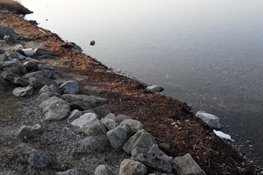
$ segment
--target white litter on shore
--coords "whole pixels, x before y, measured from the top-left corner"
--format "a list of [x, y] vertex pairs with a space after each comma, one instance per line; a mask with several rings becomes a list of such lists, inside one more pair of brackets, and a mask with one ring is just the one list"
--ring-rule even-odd
[[213, 129], [213, 132], [219, 137], [225, 139], [230, 140], [233, 142], [236, 142], [232, 139], [230, 138], [232, 137], [228, 134], [222, 133], [224, 132], [218, 131]]
[[40, 31], [46, 34], [46, 32], [40, 29], [37, 29]]

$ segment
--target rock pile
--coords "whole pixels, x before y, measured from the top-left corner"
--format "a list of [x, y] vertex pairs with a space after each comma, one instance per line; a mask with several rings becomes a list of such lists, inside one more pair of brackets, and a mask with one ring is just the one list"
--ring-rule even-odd
[[[1, 79], [17, 86], [13, 91], [14, 96], [29, 97], [37, 93], [39, 94], [38, 101], [45, 122], [58, 122], [65, 119], [74, 129], [76, 133], [85, 137], [78, 142], [78, 150], [85, 152], [101, 152], [111, 148], [117, 151], [122, 150], [131, 155], [130, 159], [126, 159], [121, 162], [118, 173], [113, 171], [108, 165], [101, 165], [96, 168], [95, 174], [113, 175], [117, 174], [130, 175], [148, 174], [149, 169], [168, 174], [175, 172], [180, 175], [193, 174], [205, 174], [189, 154], [182, 157], [177, 157], [173, 159], [160, 150], [155, 139], [150, 133], [145, 130], [141, 122], [122, 114], [117, 116], [111, 112], [106, 103], [107, 99], [100, 97], [90, 95], [78, 94], [79, 90], [79, 83], [74, 80], [64, 81], [57, 79], [54, 73], [55, 68], [37, 58], [45, 54], [52, 55], [51, 51], [40, 49], [38, 53], [30, 57], [20, 51], [11, 51], [0, 54], [0, 63]], [[58, 164], [52, 156], [48, 153], [42, 152], [23, 143], [18, 146], [28, 163], [36, 168], [45, 169], [54, 164]], [[32, 126], [22, 125], [16, 133], [16, 136], [26, 140], [42, 134], [44, 128], [38, 123]], [[77, 169], [68, 169], [67, 171], [57, 172], [58, 175], [81, 174]]]

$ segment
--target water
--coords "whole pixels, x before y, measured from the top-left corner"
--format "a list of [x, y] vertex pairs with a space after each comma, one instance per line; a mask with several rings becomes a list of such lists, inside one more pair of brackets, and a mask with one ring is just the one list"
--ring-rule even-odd
[[[139, 79], [152, 84], [158, 84], [165, 88], [164, 93], [189, 104], [196, 110], [201, 109], [219, 116], [225, 132], [230, 133], [237, 144], [242, 144], [242, 150], [257, 163], [263, 165], [263, 126], [263, 90], [262, 86], [263, 64], [263, 1], [225, 0], [196, 0], [147, 0], [139, 1], [115, 0], [111, 1], [103, 0], [92, 1], [88, 0], [65, 1], [53, 0], [23, 0], [21, 3], [36, 13], [28, 15], [27, 19], [36, 19], [41, 26], [56, 33], [65, 40], [72, 41], [81, 46], [85, 53], [97, 59], [108, 66], [120, 69]], [[92, 40], [96, 40], [96, 45], [92, 47], [88, 44]]]

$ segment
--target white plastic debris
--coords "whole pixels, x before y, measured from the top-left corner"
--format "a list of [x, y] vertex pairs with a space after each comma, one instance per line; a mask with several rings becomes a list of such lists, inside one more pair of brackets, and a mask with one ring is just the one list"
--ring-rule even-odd
[[213, 132], [219, 137], [225, 139], [230, 140], [233, 142], [236, 142], [232, 139], [230, 138], [232, 137], [228, 134], [222, 133], [224, 132], [218, 131], [213, 129]]
[[22, 49], [24, 53], [28, 56], [33, 56], [33, 52], [32, 48], [27, 48], [29, 49]]

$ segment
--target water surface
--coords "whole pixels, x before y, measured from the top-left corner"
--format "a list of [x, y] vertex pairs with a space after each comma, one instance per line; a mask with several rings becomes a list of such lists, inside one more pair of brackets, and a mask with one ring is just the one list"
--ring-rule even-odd
[[[262, 86], [263, 64], [263, 1], [225, 0], [201, 0], [197, 1], [193, 0], [139, 0], [114, 0], [110, 1], [104, 0], [93, 1], [89, 0], [62, 1], [56, 0], [23, 0], [22, 4], [35, 12], [26, 18], [38, 20], [41, 26], [56, 33], [65, 40], [72, 41], [81, 46], [85, 53], [97, 59], [108, 66], [121, 70], [148, 83], [160, 85], [165, 88], [164, 93], [189, 104], [196, 110], [201, 110], [217, 115], [224, 126], [224, 131], [231, 134], [237, 144], [242, 144], [242, 150], [257, 163], [263, 165], [263, 128], [263, 90]], [[95, 40], [96, 44], [93, 48], [88, 44], [91, 40]]]

